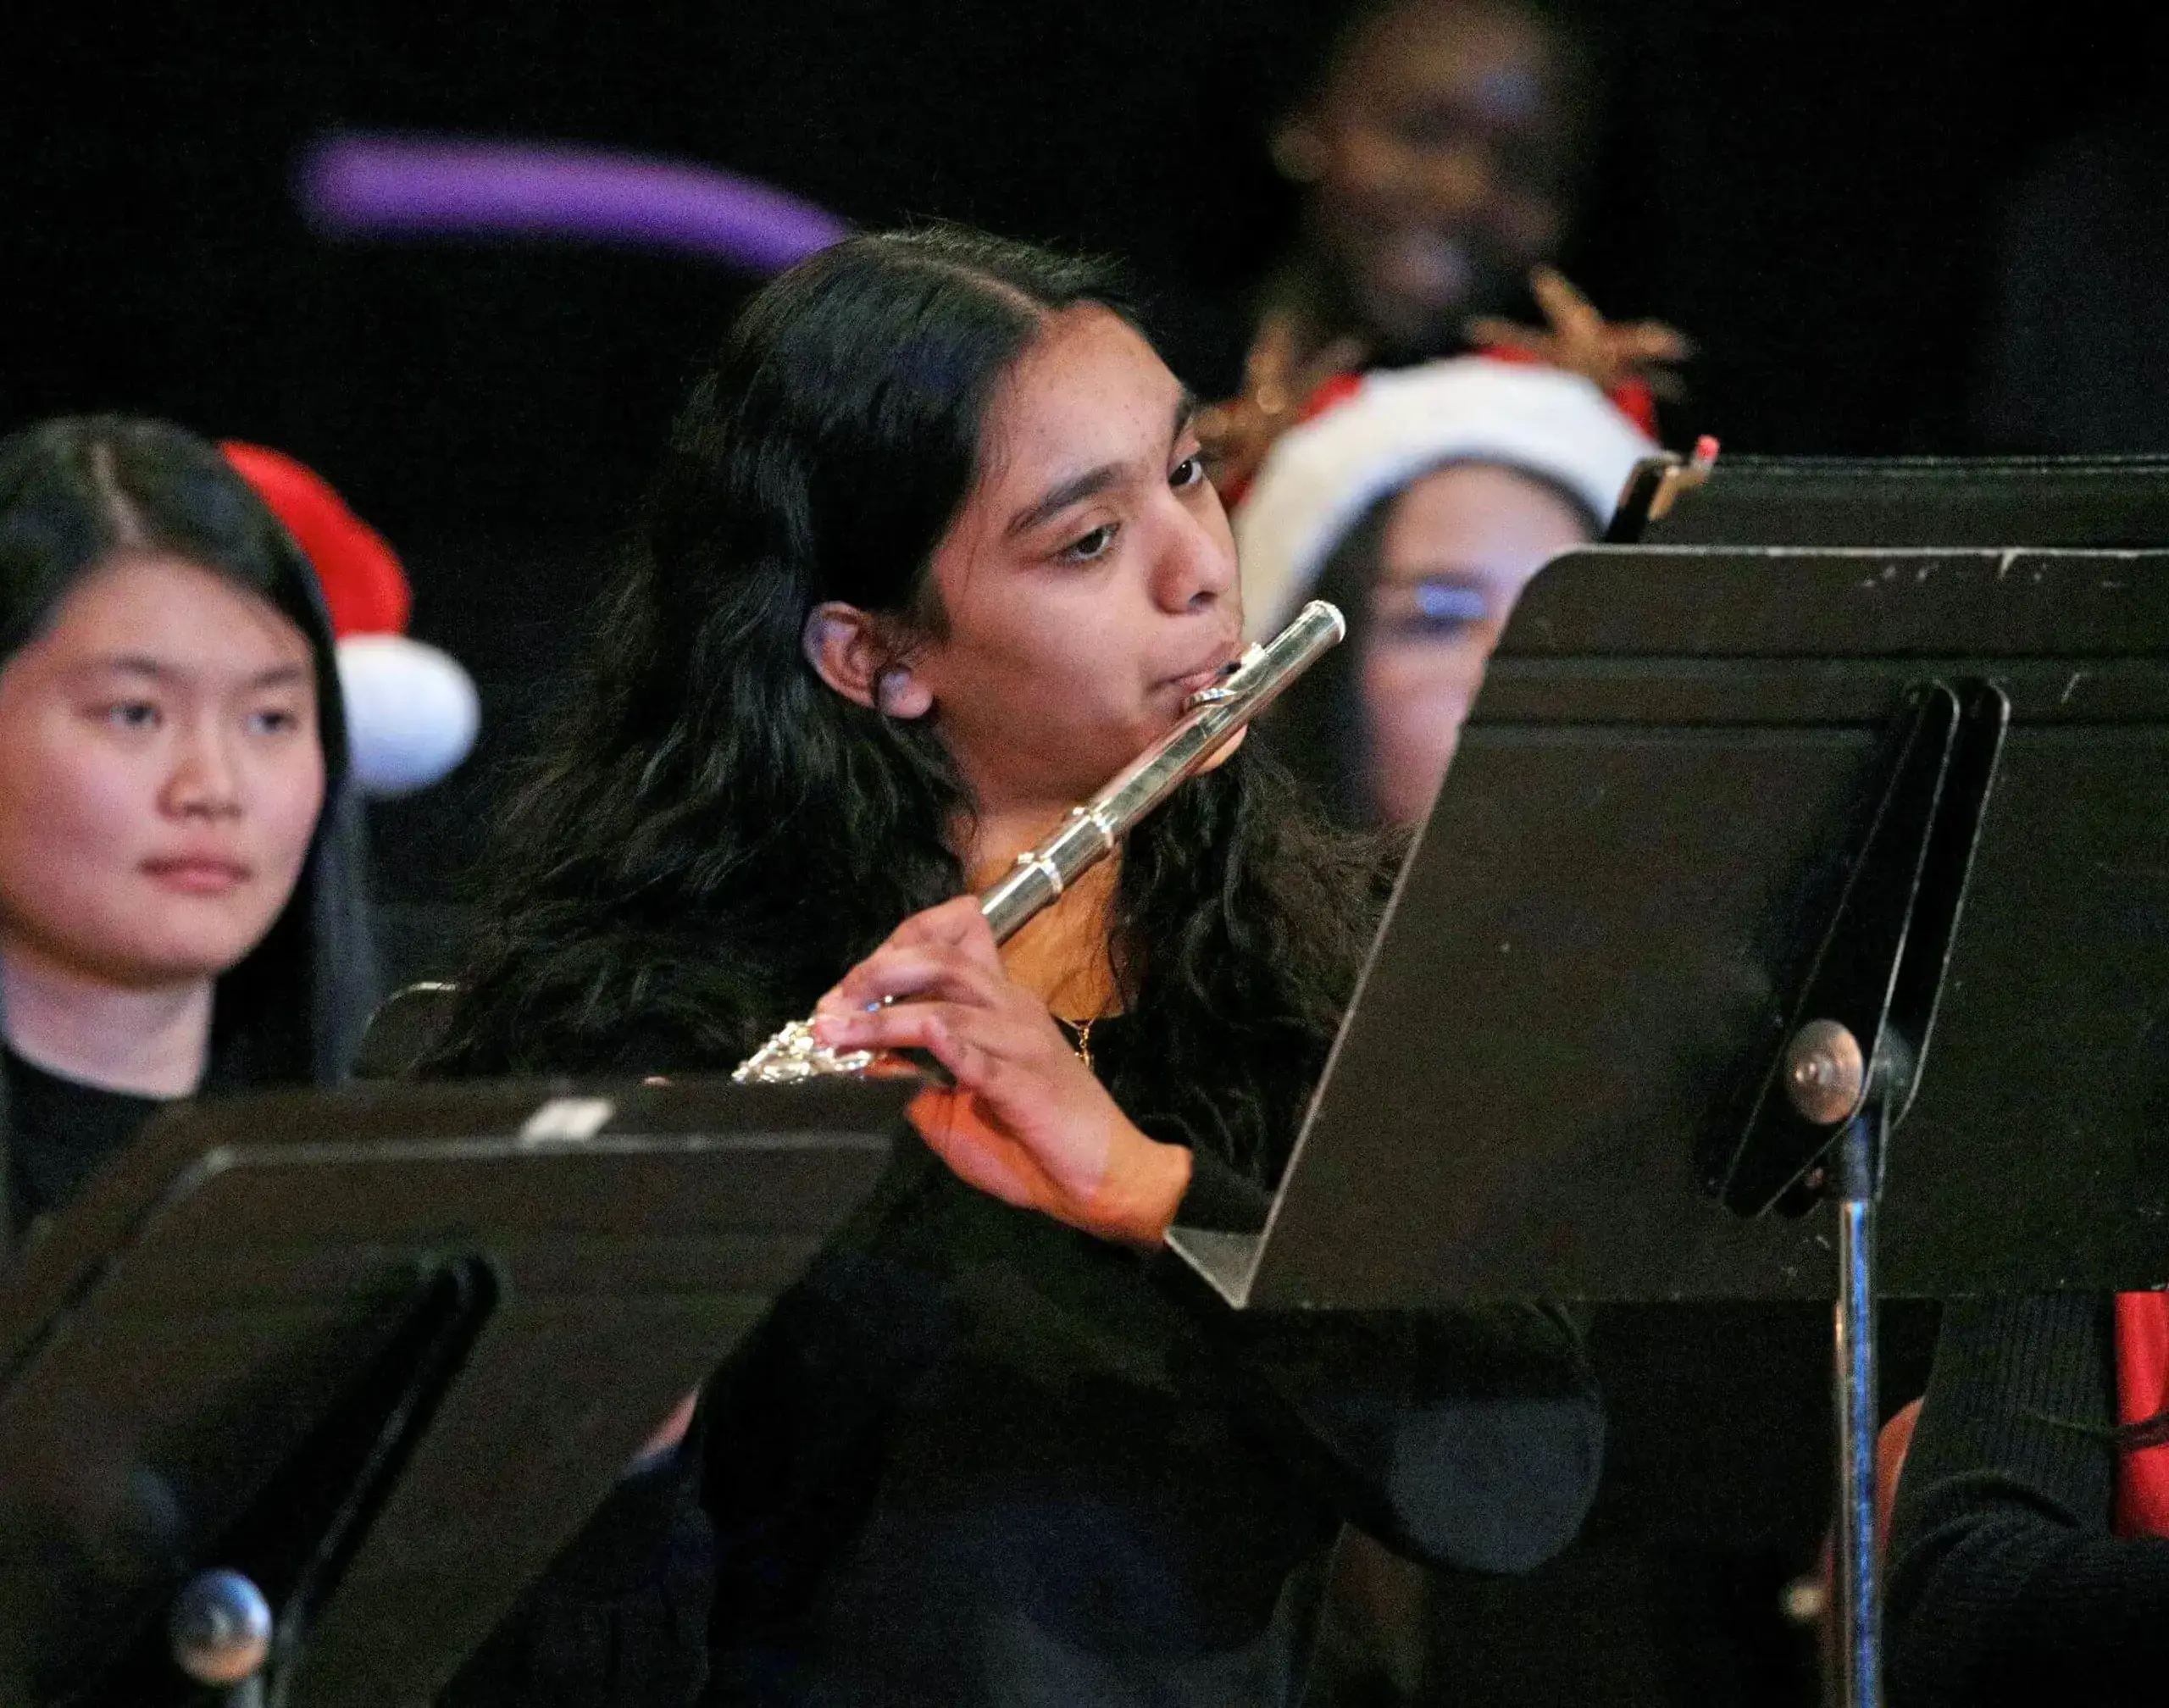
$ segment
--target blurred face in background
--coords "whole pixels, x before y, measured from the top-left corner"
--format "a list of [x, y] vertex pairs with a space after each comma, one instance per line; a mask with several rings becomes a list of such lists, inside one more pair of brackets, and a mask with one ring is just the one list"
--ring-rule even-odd
[[1524, 585], [1550, 558], [1593, 537], [1580, 508], [1544, 482], [1495, 464], [1469, 463], [1444, 468], [1414, 481], [1394, 501], [1385, 523], [1358, 677], [1375, 807], [1386, 823], [1408, 825], [1423, 818], [1446, 769], [1492, 651]]
[[265, 600], [211, 570], [170, 556], [125, 553], [78, 580], [42, 631], [0, 667], [0, 950], [74, 978], [125, 989], [152, 989], [214, 977], [239, 962], [266, 934], [294, 890], [326, 790], [312, 651], [302, 631]]
[[1284, 171], [1310, 186], [1306, 232], [1381, 358], [1406, 360], [1456, 347], [1465, 319], [1510, 306], [1532, 266], [1552, 258], [1562, 238], [1581, 125], [1566, 48], [1550, 26], [1505, 0], [1410, 0], [1362, 26], [1334, 64], [1311, 108], [1282, 130], [1274, 149]]

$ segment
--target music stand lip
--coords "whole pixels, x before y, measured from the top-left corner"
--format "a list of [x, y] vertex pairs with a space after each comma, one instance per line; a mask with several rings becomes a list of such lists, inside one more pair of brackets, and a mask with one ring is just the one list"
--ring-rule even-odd
[[[906, 1082], [838, 1081], [802, 1088], [741, 1088], [719, 1074], [685, 1076], [667, 1084], [552, 1076], [485, 1081], [351, 1084], [329, 1094], [310, 1089], [284, 1089], [180, 1104], [156, 1116], [136, 1142], [86, 1185], [65, 1217], [16, 1255], [0, 1295], [0, 1395], [17, 1367], [43, 1339], [56, 1289], [78, 1293], [103, 1273], [108, 1253], [160, 1213], [231, 1167], [272, 1166], [370, 1131], [387, 1120], [422, 1115], [445, 1131], [435, 1140], [402, 1138], [394, 1144], [504, 1146], [507, 1155], [640, 1154], [644, 1144], [658, 1154], [670, 1148], [674, 1134], [699, 1137], [721, 1118], [766, 1120], [755, 1148], [889, 1143], [868, 1134], [893, 1125], [911, 1091]], [[539, 1113], [570, 1098], [607, 1102], [612, 1113], [591, 1138], [577, 1141], [518, 1143], [519, 1133]], [[223, 1126], [235, 1108], [247, 1108], [261, 1123], [248, 1137], [205, 1145], [198, 1133]], [[722, 1148], [747, 1145], [748, 1135], [708, 1133], [704, 1142]], [[499, 1129], [489, 1139], [455, 1130], [463, 1126]], [[334, 1153], [313, 1152], [319, 1165]]]
[[1987, 457], [1909, 456], [1883, 458], [1762, 456], [1726, 453], [1661, 516], [1653, 514], [1662, 470], [1639, 464], [1606, 538], [1610, 543], [1699, 546], [1783, 541], [1801, 546], [1917, 546], [2104, 550], [2158, 546], [2169, 539], [2169, 459], [2157, 452], [2086, 457], [2026, 455]]

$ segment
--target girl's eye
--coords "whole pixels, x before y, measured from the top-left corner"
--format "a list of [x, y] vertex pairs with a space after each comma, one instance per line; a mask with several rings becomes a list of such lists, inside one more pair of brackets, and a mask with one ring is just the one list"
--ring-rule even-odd
[[1117, 524], [1106, 523], [1084, 535], [1064, 548], [1063, 556], [1073, 561], [1090, 561], [1103, 556], [1112, 546], [1117, 533]]
[[1484, 618], [1488, 606], [1482, 591], [1457, 582], [1432, 580], [1417, 583], [1414, 591], [1417, 614], [1426, 626], [1439, 629], [1455, 629]]
[[1170, 476], [1170, 485], [1178, 490], [1187, 490], [1197, 485], [1206, 480], [1206, 472], [1201, 453], [1192, 453], [1176, 465]]
[[1484, 621], [1490, 611], [1489, 601], [1484, 588], [1465, 580], [1445, 577], [1433, 577], [1379, 590], [1376, 620], [1383, 631], [1436, 641], [1452, 640], [1470, 625]]
[[299, 727], [299, 718], [293, 712], [282, 708], [260, 710], [252, 715], [252, 726], [261, 733], [275, 734], [289, 733]]
[[155, 703], [145, 701], [117, 702], [104, 708], [102, 714], [105, 721], [115, 727], [133, 731], [155, 729], [160, 722], [160, 710]]

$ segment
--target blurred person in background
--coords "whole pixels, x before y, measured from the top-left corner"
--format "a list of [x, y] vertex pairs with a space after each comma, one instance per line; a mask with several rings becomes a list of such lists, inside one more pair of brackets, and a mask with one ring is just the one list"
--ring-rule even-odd
[[330, 1084], [341, 1076], [369, 1013], [374, 973], [358, 877], [358, 825], [330, 632], [308, 559], [217, 448], [181, 429], [152, 421], [107, 417], [50, 421], [0, 441], [0, 1013], [6, 1034], [0, 1121], [11, 1245], [61, 1209], [163, 1104], [197, 1094], [274, 1084]]
[[[1822, 1522], [1827, 1326], [1819, 1313], [1698, 1307], [1598, 1308], [1588, 1328], [1607, 1405], [1609, 1479], [1584, 1540], [1534, 1579], [1435, 1591], [1428, 1574], [1355, 1533], [1343, 1537], [1311, 1708], [1380, 1704], [1553, 1701], [1628, 1705], [1806, 1702], [1815, 1692], [1813, 1644], [1782, 1612], [1781, 1586], [1810, 1561]], [[1657, 447], [1614, 402], [1584, 377], [1555, 369], [1473, 356], [1366, 376], [1275, 441], [1234, 517], [1254, 633], [1312, 595], [1333, 599], [1349, 616], [1350, 636], [1269, 712], [1260, 733], [1345, 823], [1412, 829], [1426, 815], [1515, 602], [1545, 561], [1600, 536], [1634, 463]], [[1684, 1393], [1726, 1421], [1714, 1438], [1678, 1411]]]
[[[1342, 823], [1410, 830], [1422, 822], [1449, 764], [1489, 657], [1523, 587], [1550, 557], [1599, 537], [1634, 463], [1656, 444], [1589, 380], [1550, 368], [1468, 357], [1369, 375], [1320, 415], [1279, 437], [1234, 516], [1251, 633], [1268, 634], [1308, 597], [1330, 599], [1348, 618], [1348, 640], [1287, 691], [1264, 722], [1266, 738]], [[1432, 1700], [1430, 1582], [1423, 1569], [1350, 1531], [1337, 1555], [1334, 1603], [1313, 1705]]]
[[[1550, 267], [1566, 239], [1588, 164], [1600, 94], [1595, 42], [1586, 16], [1565, 0], [1358, 0], [1342, 21], [1314, 75], [1271, 135], [1273, 162], [1301, 197], [1297, 244], [1267, 280], [1240, 396], [1208, 413], [1202, 424], [1222, 490], [1235, 498], [1276, 435], [1345, 385], [1351, 369], [1399, 367], [1478, 349], [1496, 349], [1584, 373], [1604, 387], [1633, 386], [1622, 402], [1645, 430], [1655, 430], [1649, 368], [1687, 353], [1679, 335], [1654, 323], [1612, 325], [1600, 319]], [[1532, 334], [1499, 319], [1532, 297], [1550, 325]]]
[[[1367, 375], [1275, 441], [1234, 516], [1252, 633], [1265, 632], [1307, 596], [1330, 598], [1348, 615], [1350, 636], [1268, 713], [1261, 733], [1344, 823], [1409, 830], [1420, 824], [1450, 764], [1491, 655], [1523, 589], [1548, 560], [1600, 537], [1634, 463], [1658, 448], [1636, 423], [1589, 380], [1552, 368], [1467, 357]], [[1626, 1493], [1595, 1534], [1535, 1579], [1439, 1591], [1428, 1573], [1352, 1531], [1342, 1539], [1311, 1708], [1513, 1700], [1656, 1704], [1786, 1700], [1789, 1684], [1812, 1683], [1808, 1645], [1781, 1621], [1774, 1581], [1761, 1584], [1765, 1561], [1736, 1537]], [[1824, 1428], [1812, 1386], [1803, 1410], [1763, 1353], [1730, 1349], [1726, 1374], [1712, 1374], [1732, 1321], [1685, 1313], [1596, 1312], [1592, 1321], [1614, 1457], [1674, 1477], [1694, 1474], [1676, 1415], [1650, 1398], [1656, 1370], [1770, 1413], [1775, 1425], [1746, 1424], [1722, 1475], [1728, 1489], [1751, 1486], [1779, 1463], [1797, 1480]]]
[[1268, 718], [1273, 740], [1344, 822], [1412, 827], [1421, 822], [1451, 757], [1489, 656], [1524, 585], [1550, 558], [1598, 537], [1635, 462], [1658, 447], [1589, 380], [1554, 369], [1472, 357], [1367, 376], [1351, 397], [1279, 440], [1234, 517], [1252, 634], [1268, 633], [1308, 596], [1326, 597], [1341, 607], [1350, 623], [1349, 640], [1288, 691]]

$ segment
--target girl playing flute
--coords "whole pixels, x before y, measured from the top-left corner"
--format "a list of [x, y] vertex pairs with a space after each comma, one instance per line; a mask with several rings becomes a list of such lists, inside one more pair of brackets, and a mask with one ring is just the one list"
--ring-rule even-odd
[[1373, 847], [1328, 832], [1253, 751], [1190, 781], [1104, 863], [997, 951], [970, 896], [1173, 723], [1239, 647], [1242, 611], [1229, 527], [1201, 462], [1190, 400], [1096, 267], [952, 230], [852, 238], [785, 274], [752, 299], [683, 413], [606, 614], [592, 675], [508, 824], [490, 925], [438, 1070], [670, 1073], [727, 1070], [782, 1022], [816, 1006], [827, 1043], [928, 1051], [957, 1082], [913, 1108], [918, 1135], [866, 1213], [711, 1382], [674, 1463], [630, 1485], [455, 1689], [465, 1700], [683, 1700], [790, 1703], [1291, 1703], [1299, 1698], [1327, 1556], [1345, 1519], [1428, 1560], [1474, 1571], [1526, 1569], [1570, 1538], [1595, 1487], [1601, 1422], [1570, 1330], [1538, 1306], [1420, 1318], [1247, 1319], [1218, 1307], [1162, 1248], [1171, 1223], [1255, 1228], [1285, 1159], [1376, 918], [1384, 870]]

